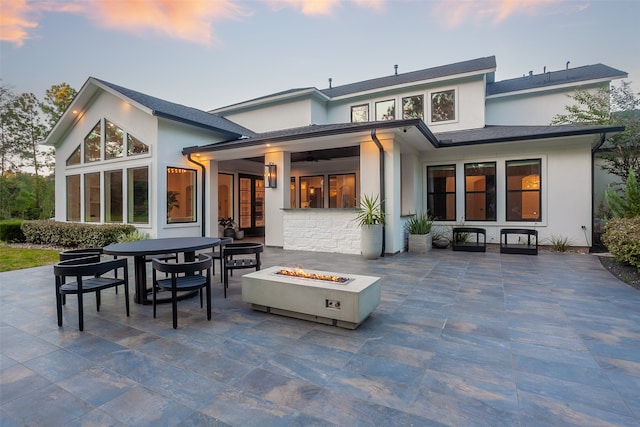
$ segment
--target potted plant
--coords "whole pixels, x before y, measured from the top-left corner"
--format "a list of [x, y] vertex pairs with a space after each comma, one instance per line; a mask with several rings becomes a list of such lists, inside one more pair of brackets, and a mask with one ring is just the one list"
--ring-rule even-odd
[[360, 202], [360, 206], [355, 220], [361, 228], [361, 251], [363, 256], [367, 259], [376, 259], [382, 254], [383, 230], [383, 226], [385, 222], [385, 214], [381, 207], [381, 203], [378, 196], [363, 195]]
[[228, 217], [230, 218], [219, 218], [219, 225], [223, 227], [223, 236], [226, 237], [234, 237], [235, 235], [235, 227], [236, 225], [233, 219], [234, 218]]
[[429, 214], [424, 212], [420, 212], [412, 216], [407, 223], [407, 230], [409, 234], [408, 248], [410, 252], [425, 253], [431, 250], [432, 246], [432, 233], [431, 235], [433, 220]]

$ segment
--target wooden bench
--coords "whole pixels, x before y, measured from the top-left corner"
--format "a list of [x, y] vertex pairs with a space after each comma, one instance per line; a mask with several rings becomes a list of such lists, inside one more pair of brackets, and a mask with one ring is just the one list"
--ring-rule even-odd
[[[538, 231], [531, 229], [513, 228], [500, 229], [500, 252], [503, 253], [515, 254], [538, 255]], [[518, 236], [518, 243], [509, 243], [508, 236]], [[523, 236], [526, 236], [526, 242], [523, 242]]]
[[[237, 269], [254, 269], [258, 272], [261, 268], [261, 262], [260, 253], [262, 253], [264, 249], [263, 245], [259, 243], [227, 243], [222, 249], [223, 264], [224, 292], [224, 297], [226, 297], [229, 273]], [[237, 258], [237, 256], [244, 256], [241, 258]]]
[[[466, 227], [455, 227], [452, 231], [452, 250], [457, 251], [486, 252], [486, 230], [482, 228]], [[469, 238], [471, 234], [475, 234], [475, 241]], [[480, 236], [482, 236], [482, 240], [481, 242]]]

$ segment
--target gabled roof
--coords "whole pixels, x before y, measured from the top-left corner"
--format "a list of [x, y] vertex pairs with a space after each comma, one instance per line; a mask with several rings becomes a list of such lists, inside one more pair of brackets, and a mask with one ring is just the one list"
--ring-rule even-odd
[[495, 72], [496, 64], [495, 56], [490, 56], [426, 69], [378, 78], [334, 87], [321, 90], [322, 93], [332, 98], [338, 97], [355, 93], [362, 92], [415, 82], [478, 72]]
[[107, 82], [96, 78], [90, 77], [82, 87], [65, 112], [50, 132], [43, 144], [48, 145], [56, 145], [75, 122], [76, 116], [72, 113], [75, 109], [81, 111], [86, 109], [96, 95], [102, 90], [110, 93], [126, 101], [137, 105], [155, 116], [207, 130], [227, 138], [236, 138], [254, 135], [254, 132], [227, 119], [204, 111], [167, 101]]
[[227, 119], [198, 109], [167, 101], [98, 79], [93, 79], [114, 90], [128, 98], [146, 107], [151, 110], [153, 115], [175, 121], [237, 137], [244, 136], [253, 135], [254, 132]]
[[613, 79], [625, 78], [629, 77], [627, 73], [602, 64], [596, 64], [539, 74], [532, 74], [520, 77], [487, 84], [487, 96], [502, 94], [512, 92], [524, 91], [541, 88], [547, 88], [555, 86], [570, 84], [574, 84], [578, 82], [601, 81], [609, 81]]

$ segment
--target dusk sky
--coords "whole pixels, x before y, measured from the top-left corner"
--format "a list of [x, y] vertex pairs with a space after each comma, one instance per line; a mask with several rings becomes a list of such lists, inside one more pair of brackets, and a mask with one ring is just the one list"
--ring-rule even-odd
[[497, 61], [496, 81], [518, 77], [524, 74], [564, 69], [568, 60], [571, 67], [600, 63], [627, 72], [635, 92], [640, 92], [640, 0], [323, 0], [26, 0], [0, 0], [0, 82], [17, 93], [33, 92], [41, 101], [50, 85], [66, 82], [77, 90], [92, 76], [163, 99], [206, 110], [293, 88], [308, 87], [327, 88], [330, 76], [335, 86], [392, 74], [396, 63], [401, 73], [494, 55]]

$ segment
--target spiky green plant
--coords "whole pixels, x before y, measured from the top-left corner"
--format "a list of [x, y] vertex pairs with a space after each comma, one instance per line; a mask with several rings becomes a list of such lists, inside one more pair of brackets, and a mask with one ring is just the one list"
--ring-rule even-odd
[[385, 214], [381, 207], [381, 202], [378, 195], [375, 196], [363, 195], [360, 201], [360, 205], [355, 220], [360, 226], [365, 226], [377, 224], [385, 224]]
[[620, 195], [610, 187], [606, 190], [605, 197], [606, 201], [614, 216], [620, 218], [632, 218], [640, 216], [640, 189], [633, 169], [630, 169], [625, 188], [624, 197]]

